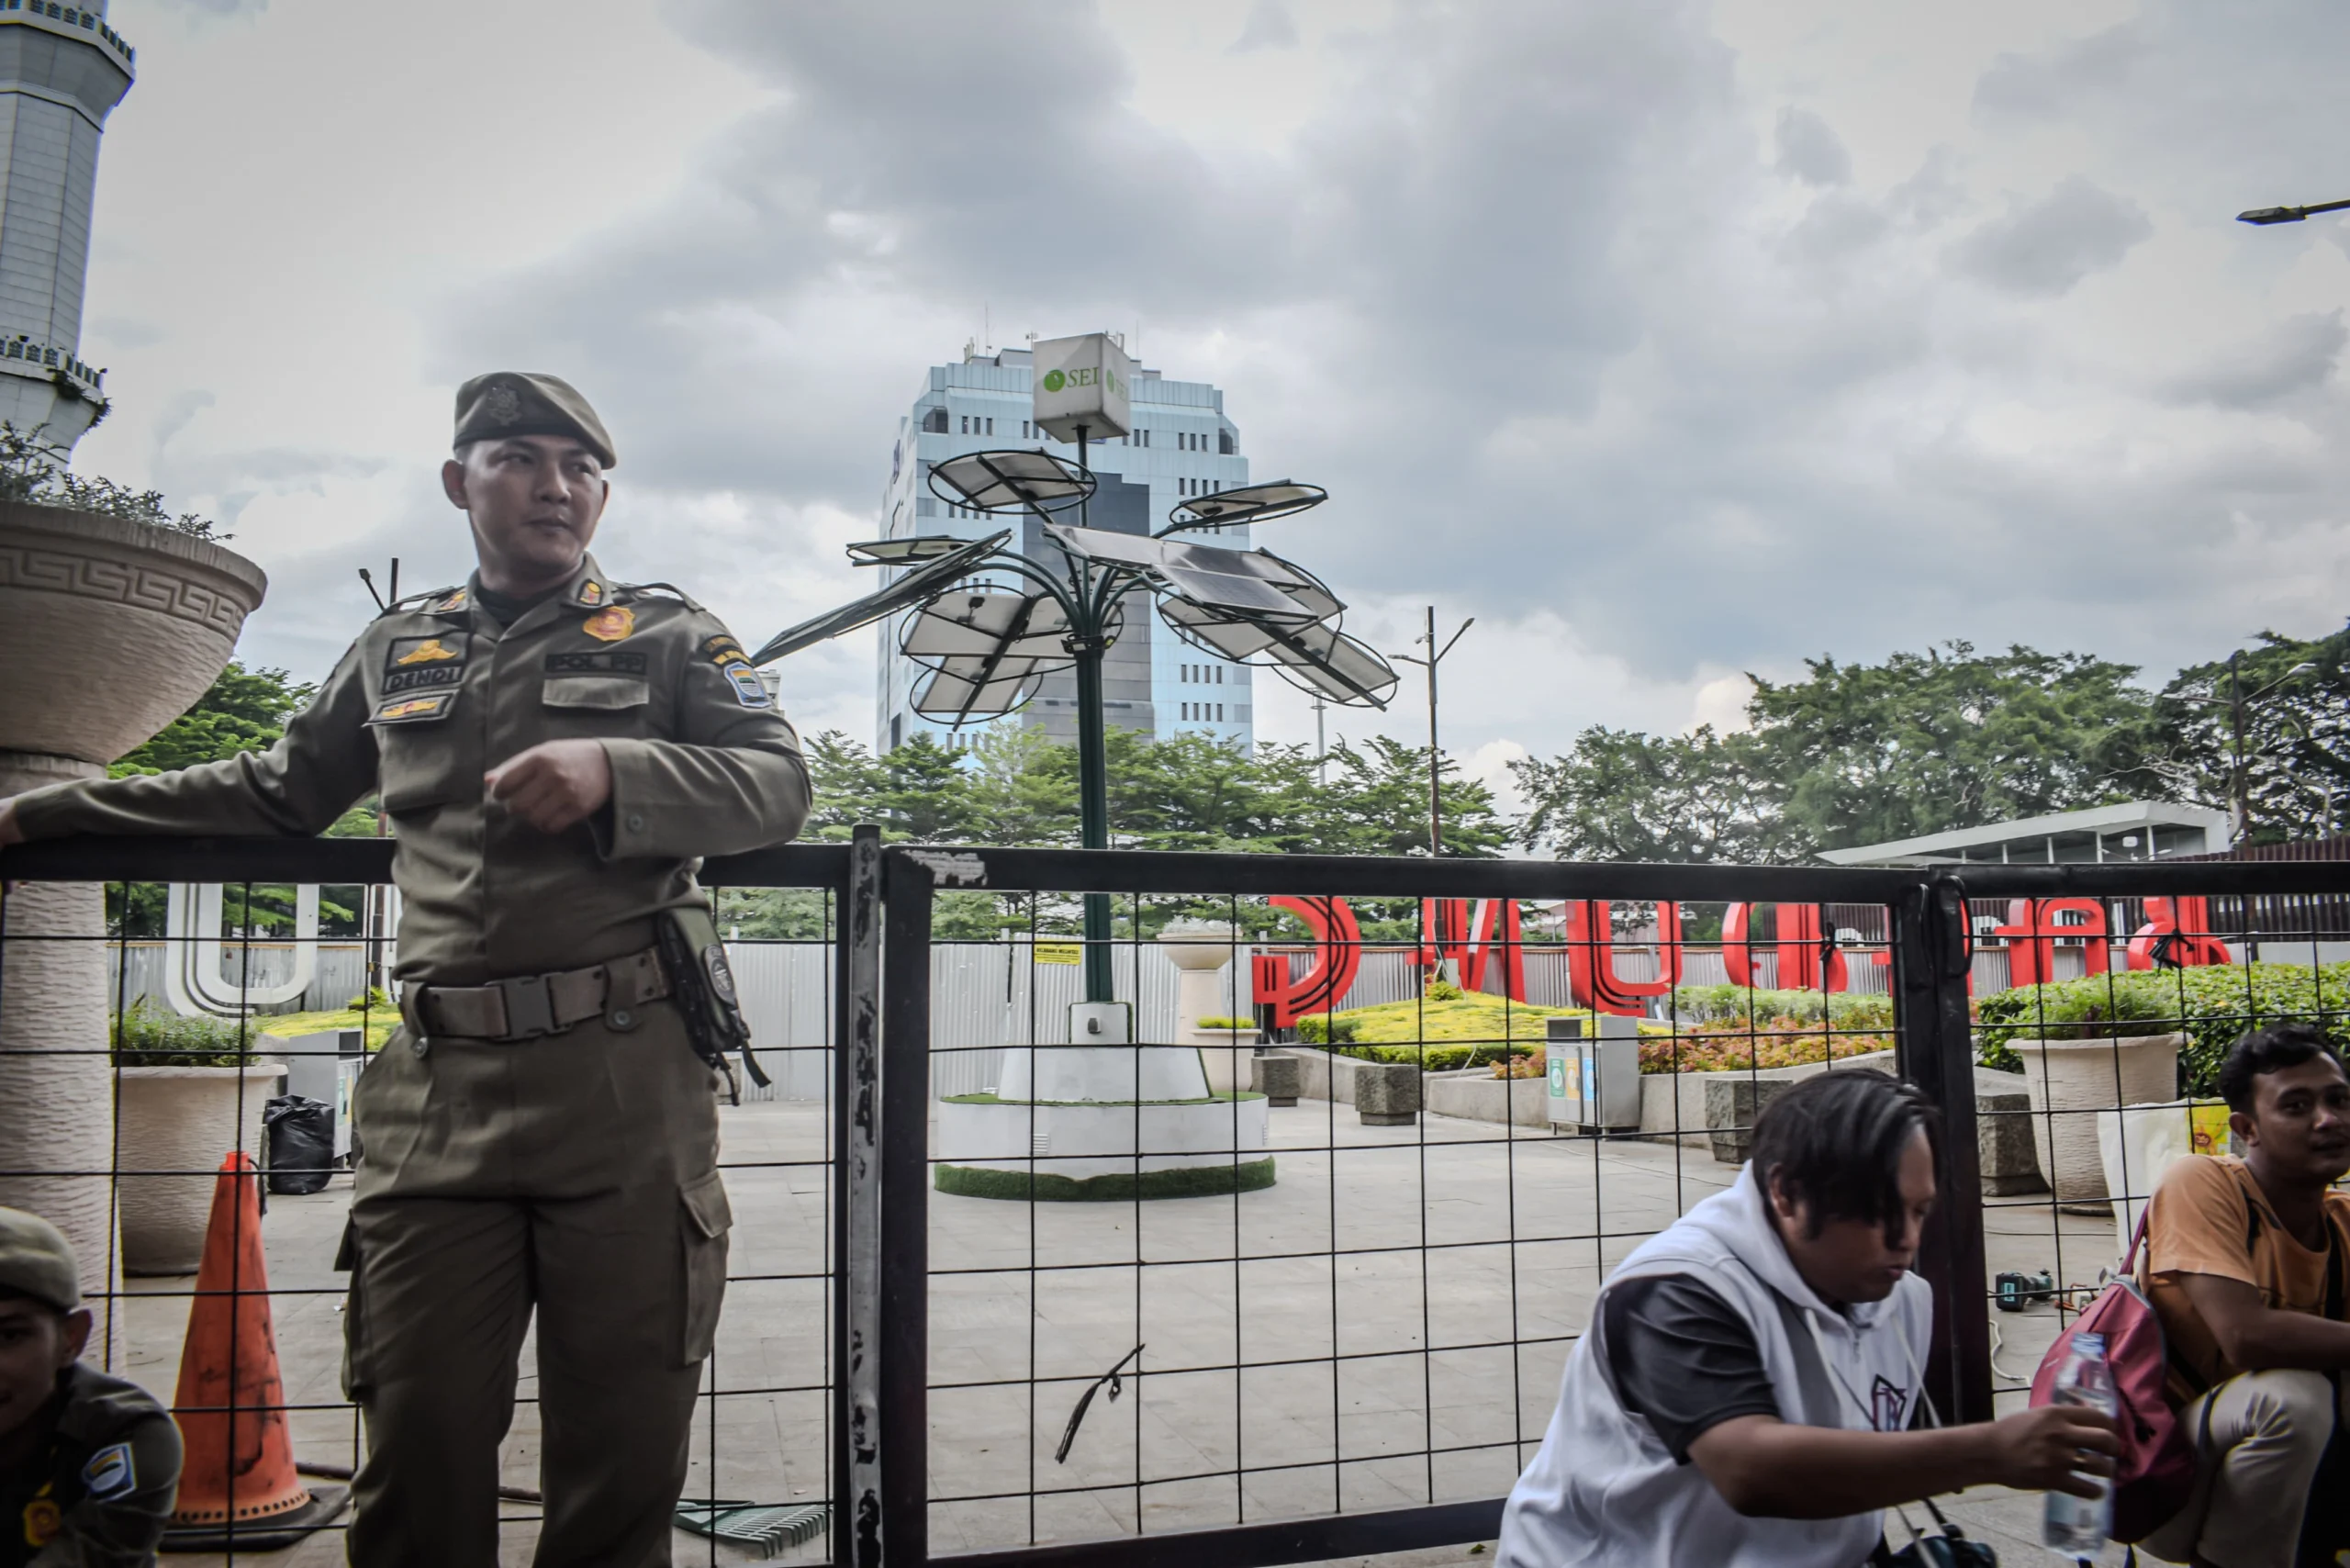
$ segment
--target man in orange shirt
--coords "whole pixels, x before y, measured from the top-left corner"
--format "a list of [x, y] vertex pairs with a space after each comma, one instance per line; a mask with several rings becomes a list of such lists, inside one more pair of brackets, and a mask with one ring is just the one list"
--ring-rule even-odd
[[2172, 1393], [2199, 1444], [2199, 1477], [2187, 1506], [2142, 1546], [2165, 1560], [2220, 1568], [2292, 1568], [2314, 1480], [2336, 1426], [2342, 1369], [2350, 1368], [2350, 1195], [2331, 1189], [2350, 1170], [2350, 1077], [2321, 1030], [2307, 1024], [2285, 1024], [2248, 1033], [2232, 1048], [2219, 1079], [2244, 1158], [2177, 1159], [2164, 1176], [2151, 1204], [2147, 1230], [2149, 1294], [2168, 1337]]

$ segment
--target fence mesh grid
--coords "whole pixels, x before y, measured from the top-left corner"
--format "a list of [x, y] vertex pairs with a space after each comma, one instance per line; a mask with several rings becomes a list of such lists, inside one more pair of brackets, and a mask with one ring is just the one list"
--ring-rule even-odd
[[[203, 931], [152, 929], [173, 890], [162, 884], [23, 882], [0, 885], [0, 1094], [23, 1134], [0, 1173], [0, 1202], [51, 1216], [78, 1242], [95, 1325], [85, 1361], [143, 1386], [182, 1418], [224, 1416], [246, 1447], [265, 1417], [284, 1418], [300, 1479], [311, 1487], [347, 1486], [367, 1452], [364, 1424], [341, 1388], [346, 1273], [338, 1256], [352, 1186], [349, 1092], [368, 1055], [397, 1042], [398, 1013], [383, 992], [392, 958], [377, 889], [347, 889], [366, 910], [356, 930], [326, 937], [324, 963], [285, 937], [298, 892], [287, 885], [218, 884], [229, 922]], [[747, 999], [766, 1070], [802, 1097], [756, 1090], [722, 1113], [720, 1163], [742, 1224], [733, 1232], [724, 1316], [699, 1395], [685, 1499], [725, 1509], [743, 1505], [807, 1510], [779, 1521], [787, 1560], [830, 1560], [833, 1437], [833, 1138], [825, 1101], [833, 1065], [832, 893], [794, 888], [805, 937], [742, 937], [732, 945], [766, 984]], [[235, 1300], [265, 1295], [282, 1394], [274, 1406], [241, 1397], [232, 1407], [180, 1398], [191, 1310], [200, 1294], [196, 1275], [224, 1158], [234, 1150], [254, 1162], [264, 1279], [233, 1271], [224, 1294]], [[522, 1347], [513, 1421], [500, 1450], [500, 1553], [527, 1555], [541, 1518], [535, 1335]], [[336, 1113], [336, 1156], [320, 1191], [297, 1193], [298, 1171], [272, 1168], [264, 1106], [285, 1092], [323, 1100]], [[342, 1562], [348, 1508], [287, 1552], [264, 1540], [269, 1518], [230, 1523], [219, 1551], [178, 1561]], [[715, 1540], [679, 1539], [680, 1561], [733, 1561]], [[561, 1050], [560, 1036], [525, 1046], [478, 1048]]]
[[[884, 1085], [926, 1116], [928, 1363], [912, 1372], [926, 1407], [928, 1547], [937, 1556], [1494, 1499], [1505, 1491], [1549, 1423], [1561, 1370], [1608, 1272], [1638, 1244], [1735, 1177], [1751, 1120], [1798, 1068], [1894, 1065], [1914, 1047], [1892, 960], [1907, 914], [1882, 902], [1601, 902], [1587, 874], [1571, 900], [1435, 901], [1357, 897], [1360, 940], [1302, 941], [1249, 875], [1249, 894], [1118, 894], [1113, 990], [1135, 1012], [1120, 1111], [1046, 1086], [1084, 1048], [1069, 1033], [1084, 968], [1072, 895], [1046, 885], [943, 895], [930, 927], [927, 1076]], [[0, 887], [0, 1094], [17, 1128], [0, 1196], [99, 1239], [93, 1361], [172, 1402], [219, 1161], [233, 1148], [265, 1161], [262, 1105], [286, 1088], [343, 1105], [356, 1068], [397, 1023], [380, 997], [388, 911], [374, 889], [328, 888], [323, 959], [270, 937], [302, 904], [286, 884], [226, 883], [212, 929], [151, 930], [170, 900], [161, 884], [16, 880]], [[2016, 1409], [2042, 1355], [2106, 1278], [2169, 1159], [2228, 1150], [2214, 1078], [2227, 1047], [2246, 1029], [2299, 1018], [2350, 1036], [2350, 903], [2321, 868], [2198, 868], [2197, 895], [1976, 896], [1964, 907], [1972, 946], [1945, 985], [1964, 990], [1983, 1190], [1942, 1196], [1981, 1215], [1990, 1356], [1957, 1370]], [[771, 1087], [721, 1111], [722, 1157], [736, 1216], [725, 1308], [697, 1414], [688, 1498], [821, 1509], [835, 1500], [836, 1203], [846, 1177], [836, 1127], [839, 896], [745, 879], [720, 890], [719, 910]], [[363, 1426], [340, 1390], [344, 1276], [334, 1266], [352, 1178], [339, 1170], [321, 1193], [270, 1194], [262, 1226], [285, 1420], [308, 1480], [335, 1484], [364, 1459]], [[1596, 1000], [1639, 1018], [1634, 1120], [1604, 1133], [1553, 1126], [1560, 1089], [1545, 1067], [1548, 1019]], [[536, 1411], [530, 1350], [502, 1462], [508, 1552], [536, 1535]], [[851, 1545], [815, 1514], [791, 1558], [850, 1560]], [[346, 1514], [279, 1562], [339, 1561]], [[1174, 1058], [1194, 1063], [1205, 1098], [1148, 1088]], [[179, 1016], [196, 992], [246, 1015], [205, 1027]], [[1027, 1201], [1058, 1178], [1097, 1184], [1090, 1201]], [[1354, 960], [1345, 987], [1315, 986], [1315, 968], [1342, 950]], [[715, 1542], [680, 1540], [683, 1560], [723, 1561]], [[1266, 992], [1291, 997], [1292, 1018], [1258, 1006]], [[167, 1067], [208, 1049], [208, 1075]]]

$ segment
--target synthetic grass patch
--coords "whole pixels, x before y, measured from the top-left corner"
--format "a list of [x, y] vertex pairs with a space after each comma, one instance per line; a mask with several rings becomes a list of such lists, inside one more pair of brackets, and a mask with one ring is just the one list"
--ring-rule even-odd
[[943, 1164], [936, 1168], [935, 1187], [944, 1193], [992, 1199], [1043, 1202], [1125, 1202], [1221, 1195], [1265, 1189], [1275, 1183], [1275, 1159], [1269, 1157], [1256, 1161], [1107, 1174], [1083, 1179], [1025, 1170]]

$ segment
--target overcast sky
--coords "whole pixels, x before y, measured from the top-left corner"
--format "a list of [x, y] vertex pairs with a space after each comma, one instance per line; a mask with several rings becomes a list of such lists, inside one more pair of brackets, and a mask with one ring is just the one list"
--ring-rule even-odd
[[[1594, 722], [1669, 730], [1735, 718], [1744, 680], [1955, 638], [2095, 652], [2165, 676], [2259, 631], [2323, 634], [2350, 610], [2344, 222], [2251, 229], [2238, 209], [2350, 196], [2350, 11], [2334, 1], [1986, 0], [1962, 6], [1869, 0], [1485, 0], [1453, 6], [1360, 0], [511, 0], [461, 7], [297, 0], [116, 0], [141, 73], [105, 138], [83, 354], [108, 370], [115, 411], [76, 462], [221, 519], [273, 580], [241, 656], [321, 677], [372, 609], [353, 570], [399, 554], [408, 588], [458, 580], [471, 560], [462, 521], [438, 495], [454, 383], [487, 367], [552, 369], [600, 409], [621, 454], [599, 555], [620, 577], [677, 581], [753, 641], [863, 589], [839, 546], [871, 534], [895, 426], [923, 373], [990, 325], [1000, 342], [1113, 327], [1166, 375], [1218, 383], [1257, 473], [1322, 482], [1333, 501], [1265, 542], [1326, 574], [1379, 646], [1404, 647], [1426, 604], [1478, 622], [1447, 666], [1446, 745], [1492, 766], [1516, 746], [1548, 755]], [[873, 638], [861, 633], [785, 664], [787, 702], [803, 727], [872, 735]], [[1310, 739], [1311, 712], [1263, 680], [1259, 735]], [[1333, 715], [1337, 731], [1425, 734], [1413, 689], [1388, 715]]]

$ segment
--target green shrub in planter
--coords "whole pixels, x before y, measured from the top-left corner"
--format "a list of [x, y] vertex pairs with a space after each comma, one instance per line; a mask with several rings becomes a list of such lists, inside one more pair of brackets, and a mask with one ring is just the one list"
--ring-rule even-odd
[[206, 1016], [185, 1017], [154, 1009], [142, 1001], [115, 1019], [112, 1032], [117, 1065], [130, 1067], [235, 1067], [254, 1065], [255, 1052], [241, 1026], [236, 1022]]
[[1304, 1014], [1297, 1019], [1295, 1027], [1298, 1037], [1302, 1042], [1323, 1046], [1353, 1042], [1359, 1037], [1360, 1025], [1357, 1020], [1331, 1014]]
[[2313, 967], [2285, 962], [2112, 973], [1997, 993], [1977, 1002], [1976, 1053], [1982, 1065], [2012, 1070], [2021, 1065], [2008, 1045], [2016, 1038], [2071, 1039], [2142, 1036], [2180, 1032], [2189, 1037], [2180, 1058], [2181, 1092], [2202, 1098], [2215, 1093], [2218, 1070], [2236, 1039], [2251, 1029], [2289, 1020], [2319, 1023], [2338, 1048], [2350, 1048], [2350, 963]]

